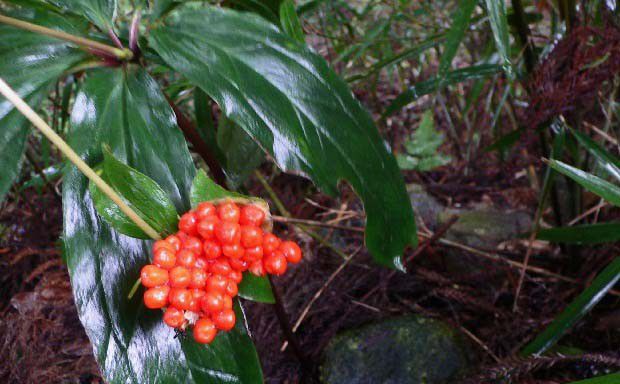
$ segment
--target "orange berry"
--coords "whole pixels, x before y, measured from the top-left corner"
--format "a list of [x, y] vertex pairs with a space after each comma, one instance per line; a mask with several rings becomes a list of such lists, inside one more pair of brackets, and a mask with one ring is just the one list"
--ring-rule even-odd
[[207, 260], [211, 260], [216, 259], [220, 257], [222, 252], [221, 246], [216, 241], [210, 240], [205, 240], [203, 244], [203, 247], [204, 255]]
[[210, 291], [205, 293], [201, 300], [201, 308], [204, 312], [208, 313], [220, 311], [224, 308], [224, 295], [220, 292], [214, 291]]
[[183, 311], [178, 309], [174, 307], [168, 307], [165, 312], [163, 317], [163, 321], [169, 326], [173, 328], [181, 328], [185, 321], [184, 315]]
[[164, 240], [168, 243], [172, 245], [175, 251], [179, 251], [181, 247], [181, 241], [179, 237], [174, 235], [170, 235]]
[[265, 218], [265, 212], [257, 206], [253, 205], [246, 205], [241, 208], [240, 217], [239, 221], [241, 225], [250, 225], [254, 226], [259, 227], [261, 226]]
[[196, 268], [191, 270], [191, 280], [189, 286], [192, 288], [203, 288], [206, 284], [209, 275], [208, 274], [205, 270]]
[[228, 275], [229, 279], [237, 284], [241, 283], [243, 276], [242, 272], [239, 270], [232, 270]]
[[201, 220], [209, 216], [212, 216], [216, 214], [216, 210], [215, 206], [211, 203], [207, 202], [203, 202], [199, 204], [195, 210], [195, 213], [198, 219]]
[[210, 239], [214, 237], [215, 229], [218, 224], [221, 220], [216, 216], [208, 216], [198, 222], [197, 227], [197, 231], [200, 236], [204, 239]]
[[215, 313], [212, 317], [213, 322], [218, 329], [225, 331], [229, 331], [235, 326], [236, 318], [234, 311], [231, 309], [225, 309]]
[[268, 233], [263, 236], [263, 253], [265, 256], [270, 254], [277, 250], [281, 242], [281, 240], [276, 236], [270, 233]]
[[196, 256], [200, 256], [202, 252], [202, 242], [199, 238], [191, 236], [189, 236], [183, 241], [183, 245], [182, 248], [185, 249], [192, 251]]
[[196, 215], [191, 211], [182, 215], [179, 221], [178, 226], [179, 230], [186, 233], [191, 236], [198, 234], [196, 230], [197, 219]]
[[203, 296], [207, 293], [201, 288], [193, 288], [195, 289], [190, 289], [191, 295], [192, 293], [192, 298], [198, 300], [199, 304]]
[[[195, 313], [199, 313], [200, 311], [200, 300], [197, 299], [192, 295], [189, 303], [188, 310]], [[190, 293], [191, 295], [191, 290]]]
[[194, 267], [200, 269], [206, 269], [208, 265], [206, 259], [202, 257], [197, 257], [195, 262], [194, 263]]
[[241, 243], [243, 247], [248, 248], [262, 245], [263, 239], [263, 232], [260, 228], [252, 226], [241, 226]]
[[239, 224], [233, 222], [227, 221], [223, 221], [216, 227], [215, 234], [218, 240], [223, 244], [230, 244], [239, 243], [241, 236], [241, 229]]
[[[158, 266], [165, 269], [169, 269], [175, 266], [176, 262], [176, 258], [175, 251], [171, 248], [161, 247], [156, 249], [154, 253], [153, 262]], [[171, 247], [173, 245], [168, 245]]]
[[227, 257], [233, 259], [239, 259], [244, 256], [245, 251], [241, 244], [235, 243], [237, 244], [227, 244], [222, 246], [222, 253]]
[[285, 255], [280, 251], [276, 251], [271, 254], [266, 256], [263, 260], [264, 268], [266, 272], [275, 275], [281, 275], [285, 273], [287, 268], [287, 261]]
[[253, 274], [257, 276], [264, 276], [265, 274], [265, 270], [263, 264], [263, 260], [256, 260], [250, 264], [248, 270]]
[[182, 249], [182, 250], [178, 252], [176, 256], [177, 260], [176, 259], [176, 264], [183, 267], [190, 268], [194, 266], [196, 258], [196, 254], [192, 251], [188, 249]]
[[157, 251], [158, 249], [165, 248], [175, 251], [174, 246], [170, 243], [164, 240], [157, 240], [153, 245], [153, 249], [152, 247], [153, 252]]
[[218, 205], [216, 209], [217, 209], [217, 213], [220, 219], [224, 221], [236, 223], [240, 220], [240, 209], [235, 202], [225, 202]]
[[195, 324], [193, 328], [193, 336], [195, 341], [199, 343], [206, 344], [211, 343], [217, 335], [217, 329], [214, 323], [210, 319], [206, 318], [200, 318]]
[[233, 307], [233, 298], [227, 295], [223, 295], [223, 309], [232, 309]]
[[228, 281], [224, 276], [220, 275], [212, 275], [207, 279], [206, 290], [208, 291], [225, 293], [227, 287]]
[[170, 291], [169, 300], [171, 305], [179, 309], [186, 310], [190, 310], [192, 296], [191, 292], [187, 289], [183, 288], [172, 288]]
[[301, 261], [302, 257], [302, 253], [300, 248], [295, 242], [291, 241], [285, 241], [280, 245], [279, 250], [283, 253], [289, 263], [297, 263]]
[[236, 283], [231, 279], [229, 277], [226, 287], [225, 292], [228, 296], [233, 297], [237, 296], [238, 292], [238, 288], [237, 283]]
[[181, 266], [177, 266], [170, 270], [169, 274], [170, 282], [171, 287], [176, 288], [184, 288], [190, 285], [191, 279], [191, 273], [189, 269], [185, 267]]
[[157, 266], [148, 264], [144, 266], [141, 270], [140, 277], [142, 285], [149, 288], [153, 287], [167, 284], [169, 278], [168, 271]]
[[248, 248], [246, 248], [244, 254], [243, 259], [246, 261], [251, 262], [262, 259], [263, 257], [263, 247], [259, 245], [259, 246]]
[[220, 258], [216, 260], [215, 260], [211, 263], [209, 267], [209, 271], [213, 274], [217, 275], [221, 275], [225, 276], [229, 274], [232, 269], [228, 261], [224, 258]]
[[243, 271], [247, 270], [248, 266], [248, 262], [242, 259], [238, 259], [232, 258], [228, 260], [228, 261], [232, 269], [236, 271]]
[[146, 307], [152, 309], [156, 309], [165, 307], [168, 302], [168, 298], [170, 291], [170, 287], [166, 286], [161, 286], [157, 287], [150, 288], [146, 290], [143, 296], [143, 300]]

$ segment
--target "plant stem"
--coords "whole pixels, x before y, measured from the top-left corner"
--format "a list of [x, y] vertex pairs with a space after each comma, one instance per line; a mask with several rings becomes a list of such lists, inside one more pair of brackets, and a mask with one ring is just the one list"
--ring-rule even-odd
[[121, 60], [129, 60], [133, 57], [133, 53], [127, 49], [121, 49], [89, 39], [69, 34], [65, 32], [56, 30], [6, 16], [0, 14], [0, 23], [7, 24], [22, 29], [56, 38], [74, 43], [82, 47], [88, 48], [107, 53]]
[[159, 234], [124, 202], [120, 196], [91, 168], [87, 165], [71, 147], [35, 112], [20, 97], [1, 77], [0, 79], [0, 93], [13, 104], [20, 113], [21, 113], [45, 136], [91, 181], [108, 197], [119, 206], [122, 212], [128, 216], [136, 225], [152, 238], [156, 240], [161, 238]]

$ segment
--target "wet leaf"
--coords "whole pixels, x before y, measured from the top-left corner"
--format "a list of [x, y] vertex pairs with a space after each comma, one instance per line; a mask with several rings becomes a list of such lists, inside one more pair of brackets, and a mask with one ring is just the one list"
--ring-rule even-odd
[[46, 0], [49, 2], [63, 9], [78, 15], [81, 15], [87, 18], [100, 28], [103, 32], [113, 27], [114, 23], [113, 23], [116, 16], [117, 2], [116, 0]]
[[338, 193], [337, 184], [339, 180], [348, 180], [362, 199], [367, 215], [366, 244], [376, 261], [386, 266], [402, 268], [401, 258], [404, 247], [417, 242], [413, 214], [403, 181], [395, 160], [387, 150], [369, 115], [353, 97], [346, 85], [327, 65], [324, 59], [279, 31], [277, 27], [258, 17], [219, 8], [207, 7], [203, 9], [181, 11], [165, 25], [151, 31], [150, 44], [169, 65], [200, 87], [218, 103], [226, 116], [235, 122], [267, 150], [283, 170], [307, 173], [319, 187], [332, 195]]

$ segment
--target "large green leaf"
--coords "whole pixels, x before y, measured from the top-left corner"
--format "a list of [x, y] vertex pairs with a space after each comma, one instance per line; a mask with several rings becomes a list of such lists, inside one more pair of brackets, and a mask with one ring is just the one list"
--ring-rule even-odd
[[548, 165], [558, 172], [563, 174], [576, 182], [586, 189], [598, 195], [613, 205], [620, 206], [620, 187], [606, 181], [594, 175], [559, 161], [551, 159]]
[[[23, 98], [33, 107], [37, 107], [55, 81], [59, 77], [73, 65], [84, 57], [82, 53], [65, 42], [5, 25], [0, 26], [0, 76]], [[28, 132], [29, 123], [13, 106], [10, 101], [0, 98], [0, 163], [2, 167], [0, 174], [0, 202], [19, 173]], [[49, 12], [27, 11], [12, 15], [23, 20], [71, 32], [75, 31], [71, 21], [59, 15]]]
[[[241, 198], [256, 202], [267, 207], [266, 203], [261, 199], [247, 196], [234, 192], [228, 191], [217, 184], [207, 176], [205, 172], [201, 170], [197, 174], [193, 182], [190, 195], [192, 206], [195, 207], [202, 202], [223, 199], [228, 197], [233, 198]], [[239, 296], [246, 299], [266, 303], [274, 303], [275, 301], [269, 280], [266, 276], [260, 277], [255, 276], [248, 272], [244, 272], [242, 283], [239, 286]]]
[[115, 15], [116, 17], [117, 0], [46, 0], [49, 2], [63, 9], [79, 15], [85, 16], [87, 18], [104, 31], [113, 28]]
[[413, 212], [396, 161], [387, 150], [369, 115], [353, 97], [346, 85], [328, 66], [322, 58], [281, 32], [273, 25], [258, 17], [212, 7], [203, 9], [179, 12], [170, 25], [151, 30], [150, 43], [168, 64], [199, 86], [219, 104], [226, 116], [238, 124], [270, 153], [280, 167], [287, 171], [300, 171], [309, 175], [320, 188], [331, 194], [337, 194], [337, 181], [347, 179], [362, 199], [367, 214], [366, 245], [377, 261], [386, 266], [402, 268], [401, 257], [404, 247], [417, 241]]
[[562, 336], [567, 331], [596, 305], [615, 284], [620, 278], [620, 257], [617, 257], [604, 269], [596, 276], [591, 285], [587, 288], [565, 308], [565, 310], [557, 316], [549, 326], [522, 350], [521, 355], [539, 355], [544, 352], [556, 343]]
[[537, 231], [537, 239], [560, 243], [575, 244], [599, 244], [620, 241], [620, 223], [599, 223], [595, 224], [590, 224], [544, 229]]
[[[162, 323], [162, 312], [145, 309], [140, 293], [127, 300], [127, 295], [139, 275], [140, 267], [149, 262], [150, 242], [126, 237], [117, 233], [97, 215], [88, 191], [88, 180], [72, 166], [67, 169], [63, 185], [64, 234], [65, 255], [79, 316], [93, 345], [94, 353], [107, 383], [167, 383], [171, 382], [228, 383], [232, 382], [249, 383], [263, 382], [257, 355], [245, 329], [243, 316], [239, 315], [237, 329], [220, 335], [208, 346], [195, 344], [189, 335], [177, 339], [173, 330]], [[195, 171], [186, 143], [175, 122], [174, 115], [158, 86], [142, 69], [130, 65], [124, 69], [105, 69], [89, 73], [80, 92], [76, 97], [72, 114], [70, 144], [91, 166], [102, 161], [102, 144], [108, 144], [117, 158], [156, 181], [172, 200], [180, 213], [188, 210], [191, 184]]]

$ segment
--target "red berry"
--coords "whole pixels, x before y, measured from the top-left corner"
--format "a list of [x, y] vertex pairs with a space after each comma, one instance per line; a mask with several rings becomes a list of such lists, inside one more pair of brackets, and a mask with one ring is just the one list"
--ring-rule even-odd
[[276, 236], [270, 233], [268, 233], [263, 236], [263, 253], [265, 256], [270, 254], [277, 250], [281, 242], [281, 240]]
[[183, 311], [178, 309], [174, 307], [168, 307], [165, 312], [163, 318], [164, 322], [169, 326], [173, 328], [181, 328], [185, 321], [184, 315]]
[[244, 254], [243, 259], [249, 262], [251, 262], [262, 259], [263, 257], [263, 247], [259, 245], [259, 246], [248, 248], [246, 248]]
[[215, 229], [218, 224], [221, 220], [216, 216], [210, 216], [201, 220], [197, 225], [197, 231], [200, 236], [204, 239], [210, 239], [214, 237]]
[[226, 276], [230, 273], [232, 269], [228, 261], [224, 258], [220, 258], [216, 260], [215, 260], [211, 263], [209, 267], [209, 271], [213, 274]]
[[209, 275], [208, 274], [204, 269], [198, 269], [196, 268], [191, 270], [191, 279], [190, 284], [189, 284], [191, 288], [203, 288], [206, 284]]
[[219, 275], [213, 275], [208, 278], [206, 288], [207, 291], [218, 292], [225, 293], [228, 282], [227, 278], [223, 276]]
[[[176, 262], [176, 258], [175, 251], [171, 248], [161, 247], [156, 249], [154, 253], [153, 262], [158, 266], [165, 269], [169, 269], [175, 266]], [[171, 247], [173, 246], [169, 245]]]
[[261, 226], [265, 218], [265, 212], [261, 209], [254, 205], [247, 205], [241, 208], [240, 217], [239, 221], [241, 225], [250, 225], [254, 226], [259, 227]]
[[196, 215], [199, 220], [203, 219], [209, 216], [212, 216], [216, 214], [216, 210], [215, 206], [211, 203], [207, 202], [204, 202], [199, 204], [195, 210]]
[[183, 245], [182, 248], [185, 249], [192, 251], [196, 256], [200, 256], [202, 252], [202, 242], [199, 238], [191, 236], [189, 236], [183, 241]]
[[227, 221], [223, 221], [216, 227], [215, 234], [218, 240], [223, 244], [230, 244], [239, 243], [241, 236], [241, 230], [239, 224], [233, 222]]
[[289, 263], [296, 263], [300, 262], [302, 257], [302, 253], [300, 248], [295, 242], [289, 241], [285, 241], [280, 245], [279, 250], [283, 253]]
[[201, 300], [201, 308], [204, 312], [208, 313], [220, 311], [224, 308], [224, 295], [220, 292], [214, 292], [210, 291], [205, 293]]
[[170, 282], [171, 287], [176, 288], [184, 288], [190, 285], [191, 279], [191, 273], [189, 269], [181, 266], [177, 266], [170, 270], [169, 274]]
[[263, 260], [264, 268], [266, 272], [275, 275], [281, 275], [285, 273], [287, 268], [287, 263], [286, 258], [281, 251], [276, 251], [271, 254], [266, 256]]
[[228, 260], [229, 263], [232, 269], [236, 271], [243, 271], [247, 270], [248, 266], [248, 262], [242, 259], [235, 259], [233, 258]]
[[151, 288], [153, 287], [167, 284], [169, 278], [168, 271], [157, 266], [148, 264], [144, 266], [141, 271], [140, 275], [141, 283], [146, 287]]
[[262, 245], [263, 239], [263, 232], [260, 228], [252, 226], [241, 226], [241, 243], [243, 247], [248, 248]]
[[236, 317], [234, 311], [231, 309], [225, 309], [216, 313], [212, 317], [213, 322], [218, 329], [225, 331], [231, 330], [234, 326], [236, 321]]
[[195, 341], [199, 343], [206, 344], [211, 343], [217, 335], [217, 329], [214, 323], [210, 319], [204, 318], [200, 318], [195, 324], [193, 328], [193, 336]]
[[228, 296], [233, 297], [237, 296], [238, 292], [238, 288], [237, 283], [236, 283], [231, 279], [229, 277], [226, 287], [225, 292]]
[[208, 264], [206, 259], [202, 257], [198, 257], [194, 263], [194, 267], [200, 269], [206, 269]]
[[175, 251], [176, 251], [180, 250], [181, 246], [181, 242], [180, 238], [174, 235], [170, 235], [164, 240], [173, 246]]
[[257, 260], [253, 262], [249, 266], [248, 270], [253, 274], [257, 276], [263, 276], [265, 275], [265, 271], [262, 260]]
[[165, 248], [175, 251], [174, 246], [170, 243], [164, 240], [157, 240], [153, 245], [153, 252], [157, 251], [158, 249]]
[[232, 309], [233, 307], [233, 302], [232, 297], [231, 297], [227, 295], [223, 295], [223, 309]]
[[210, 240], [205, 240], [203, 244], [203, 247], [204, 255], [207, 260], [211, 260], [216, 259], [220, 257], [222, 252], [221, 246], [216, 241]]
[[191, 295], [192, 293], [192, 298], [198, 300], [199, 303], [206, 293], [203, 288], [193, 288], [195, 289], [190, 289]]
[[160, 286], [151, 288], [145, 291], [143, 298], [144, 303], [146, 307], [152, 309], [156, 309], [165, 307], [168, 302], [168, 298], [170, 290], [169, 286]]
[[[191, 299], [189, 303], [188, 310], [195, 313], [199, 313], [200, 311], [200, 300], [194, 297], [192, 293], [191, 298]], [[190, 293], [191, 295], [191, 290]]]
[[171, 305], [179, 309], [186, 310], [190, 310], [191, 304], [192, 296], [191, 292], [187, 289], [183, 288], [171, 288], [169, 298]]
[[245, 251], [243, 247], [239, 244], [238, 243], [234, 244], [227, 244], [223, 246], [222, 247], [222, 253], [227, 257], [233, 259], [239, 259], [244, 256]]
[[179, 221], [178, 226], [179, 230], [188, 234], [192, 236], [197, 234], [196, 230], [197, 218], [194, 213], [190, 211], [182, 215]]
[[237, 284], [241, 283], [243, 276], [242, 272], [239, 270], [232, 270], [228, 275], [229, 279], [236, 283]]
[[224, 221], [237, 223], [240, 218], [240, 210], [236, 203], [232, 202], [225, 202], [217, 205], [217, 213], [220, 219]]
[[177, 260], [176, 259], [176, 264], [183, 267], [190, 268], [194, 266], [196, 258], [196, 254], [192, 251], [188, 249], [182, 249], [182, 250], [178, 252], [176, 256]]

